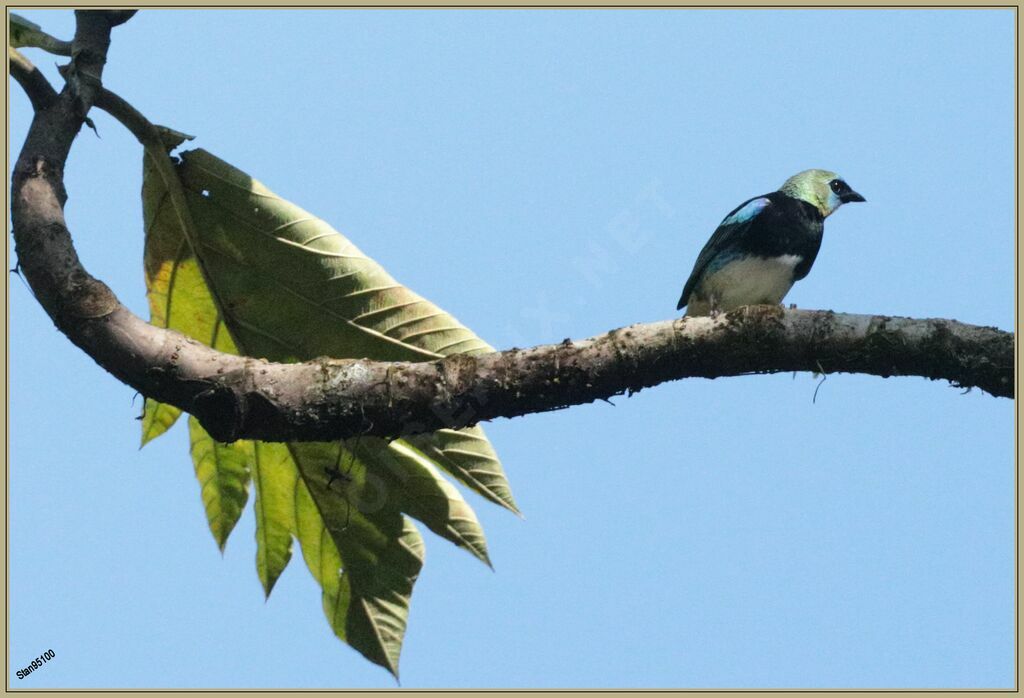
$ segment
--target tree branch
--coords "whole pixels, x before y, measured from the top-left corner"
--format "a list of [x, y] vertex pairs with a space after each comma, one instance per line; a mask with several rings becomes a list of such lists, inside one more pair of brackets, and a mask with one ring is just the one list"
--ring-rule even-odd
[[[880, 376], [909, 375], [948, 380], [957, 386], [981, 388], [996, 396], [1014, 396], [1014, 338], [1011, 333], [944, 320], [921, 320], [754, 306], [714, 318], [687, 318], [621, 329], [586, 340], [472, 357], [455, 356], [433, 362], [413, 363], [320, 359], [301, 364], [283, 364], [219, 353], [178, 333], [150, 325], [127, 310], [105, 284], [89, 275], [80, 263], [65, 222], [63, 170], [70, 146], [95, 100], [149, 140], [154, 127], [126, 103], [103, 89], [100, 82], [112, 23], [105, 13], [79, 11], [68, 87], [52, 99], [32, 101], [36, 114], [12, 177], [12, 221], [17, 254], [27, 281], [58, 328], [106, 370], [144, 395], [194, 413], [217, 440], [256, 439], [271, 441], [331, 440], [362, 433], [390, 437], [583, 404], [677, 379], [795, 371], [861, 372]], [[26, 88], [38, 91], [34, 77]]]
[[52, 54], [63, 56], [72, 56], [72, 42], [64, 41], [50, 35], [40, 30], [37, 30], [30, 35], [28, 39], [21, 42], [19, 46], [39, 48]]
[[22, 54], [14, 48], [8, 47], [8, 55], [11, 74], [26, 93], [34, 110], [39, 111], [46, 108], [52, 100], [56, 99], [57, 93], [43, 74]]
[[9, 13], [9, 33], [10, 47], [30, 47], [39, 48], [50, 53], [63, 56], [72, 56], [72, 42], [60, 40], [44, 31], [37, 25], [14, 13]]

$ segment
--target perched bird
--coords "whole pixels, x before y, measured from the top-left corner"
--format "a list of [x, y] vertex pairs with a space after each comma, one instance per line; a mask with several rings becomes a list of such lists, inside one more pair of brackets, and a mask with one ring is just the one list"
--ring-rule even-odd
[[824, 219], [845, 203], [866, 201], [835, 173], [819, 169], [811, 169], [799, 173], [785, 181], [778, 191], [750, 199], [728, 214], [703, 248], [684, 287], [677, 309], [687, 307], [686, 316], [713, 314], [752, 304], [779, 304], [795, 282], [807, 276], [818, 253], [822, 240]]

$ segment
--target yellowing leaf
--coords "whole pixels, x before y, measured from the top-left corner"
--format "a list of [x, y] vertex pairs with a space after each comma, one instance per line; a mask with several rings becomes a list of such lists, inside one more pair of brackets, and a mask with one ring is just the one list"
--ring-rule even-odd
[[150, 441], [164, 433], [174, 425], [181, 414], [181, 410], [171, 405], [161, 403], [146, 397], [144, 404], [144, 409], [142, 421], [142, 432], [141, 445], [144, 446]]
[[291, 558], [292, 532], [296, 531], [295, 514], [295, 502], [297, 482], [297, 471], [286, 446], [282, 444], [253, 442], [251, 463], [253, 480], [256, 492], [254, 506], [256, 522], [257, 557], [257, 571], [267, 597]]
[[228, 536], [240, 517], [248, 498], [249, 471], [247, 466], [251, 453], [250, 442], [238, 442], [231, 444], [221, 444], [214, 441], [194, 417], [189, 417], [191, 453], [197, 478], [201, 487], [201, 494], [209, 526], [219, 548], [223, 550]]

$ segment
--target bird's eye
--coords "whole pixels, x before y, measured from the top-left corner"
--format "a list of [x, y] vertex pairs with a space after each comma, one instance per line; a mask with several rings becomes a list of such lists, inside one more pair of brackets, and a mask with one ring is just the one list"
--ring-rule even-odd
[[843, 190], [844, 186], [844, 181], [837, 179], [830, 181], [830, 187], [832, 191], [838, 194]]

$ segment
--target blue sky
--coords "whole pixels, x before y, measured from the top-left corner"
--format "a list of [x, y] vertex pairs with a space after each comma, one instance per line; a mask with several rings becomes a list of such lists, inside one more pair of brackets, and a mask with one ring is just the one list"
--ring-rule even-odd
[[[815, 268], [785, 299], [802, 307], [955, 319], [1012, 330], [1014, 305], [1014, 16], [1011, 10], [825, 11], [263, 11], [146, 11], [116, 30], [104, 82], [155, 121], [199, 136], [195, 141], [331, 223], [404, 283], [442, 306], [499, 349], [558, 341], [670, 316], [700, 247], [727, 211], [809, 166], [837, 170], [869, 201], [833, 215]], [[489, 424], [525, 521], [470, 495], [487, 535], [495, 572], [428, 532], [426, 564], [414, 594], [402, 662], [403, 687], [1008, 687], [1014, 681], [1014, 478], [1012, 402], [922, 379], [830, 375], [811, 402], [818, 380], [803, 374], [676, 382], [616, 401]], [[182, 426], [139, 451], [138, 399], [61, 336], [20, 281], [10, 281], [10, 685], [21, 687], [394, 687], [389, 675], [334, 639], [321, 613], [318, 587], [295, 558], [266, 603], [255, 574], [252, 510], [241, 519], [222, 557], [207, 529]], [[140, 200], [141, 150], [111, 117], [93, 113], [101, 138], [82, 133], [67, 167], [68, 222], [86, 267], [145, 316]], [[22, 14], [62, 38], [73, 34], [71, 11], [27, 11]], [[28, 102], [14, 85], [9, 142], [17, 149], [29, 124]], [[50, 647], [56, 658], [21, 682], [13, 672]], [[53, 57], [30, 50], [29, 56], [56, 82]]]

